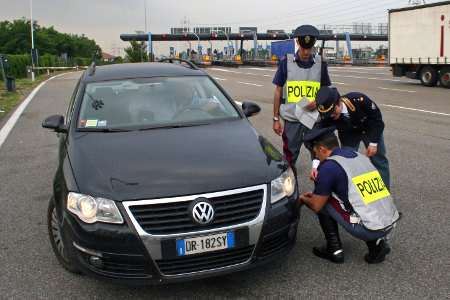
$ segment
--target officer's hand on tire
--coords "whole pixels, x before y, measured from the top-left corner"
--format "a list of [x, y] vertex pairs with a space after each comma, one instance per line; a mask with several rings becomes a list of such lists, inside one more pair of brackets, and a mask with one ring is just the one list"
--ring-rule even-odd
[[376, 155], [377, 151], [377, 146], [368, 146], [367, 149], [366, 154], [368, 157], [372, 157], [372, 156]]
[[283, 129], [283, 128], [280, 121], [274, 121], [273, 124], [273, 129], [276, 134], [280, 136], [282, 135]]
[[317, 177], [318, 173], [318, 172], [317, 168], [312, 168], [311, 171], [310, 176], [310, 180], [315, 181]]

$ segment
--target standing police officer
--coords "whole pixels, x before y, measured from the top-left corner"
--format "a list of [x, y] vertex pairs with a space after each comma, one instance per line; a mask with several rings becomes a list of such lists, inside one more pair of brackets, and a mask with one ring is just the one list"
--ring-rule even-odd
[[321, 161], [318, 171], [318, 175], [315, 181], [315, 191], [302, 194], [299, 199], [300, 204], [304, 204], [317, 213], [319, 221], [327, 242], [324, 247], [313, 247], [313, 253], [317, 256], [341, 264], [344, 260], [344, 255], [338, 231], [338, 223], [353, 236], [366, 242], [369, 252], [365, 257], [366, 262], [370, 264], [382, 262], [390, 251], [386, 237], [400, 217], [392, 198], [379, 173], [367, 157], [350, 149], [340, 148], [337, 138], [334, 134], [335, 127], [315, 128], [306, 135], [304, 139], [307, 148], [312, 149], [317, 158]]
[[[367, 95], [357, 92], [353, 92], [340, 96], [336, 88], [324, 87], [319, 90], [317, 97], [317, 107], [322, 119], [317, 126], [322, 128], [332, 126], [337, 127], [340, 142], [342, 147], [348, 147], [357, 151], [362, 140], [367, 149], [366, 154], [380, 173], [385, 184], [390, 190], [390, 181], [389, 162], [386, 156], [386, 150], [383, 137], [384, 125], [381, 112], [376, 104]], [[316, 173], [311, 175], [315, 178]], [[313, 174], [314, 172], [314, 163], [313, 165]]]
[[[299, 121], [297, 116], [296, 111], [302, 109], [312, 111], [316, 109], [315, 101], [317, 92], [321, 86], [327, 86], [331, 85], [327, 65], [319, 55], [313, 55], [312, 49], [319, 35], [319, 31], [314, 26], [308, 25], [302, 25], [295, 30], [294, 36], [299, 49], [295, 54], [289, 54], [281, 60], [273, 81], [276, 86], [274, 98], [273, 121], [273, 129], [276, 134], [282, 135], [283, 143], [283, 152], [289, 164], [296, 174], [295, 166], [303, 140], [303, 136], [310, 129]], [[284, 119], [284, 130], [281, 123], [280, 118]]]

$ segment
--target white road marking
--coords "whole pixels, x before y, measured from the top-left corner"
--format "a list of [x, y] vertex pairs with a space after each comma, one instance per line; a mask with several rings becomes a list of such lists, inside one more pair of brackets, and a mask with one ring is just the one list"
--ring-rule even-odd
[[425, 110], [413, 108], [405, 107], [394, 105], [382, 104], [378, 104], [381, 106], [385, 106], [387, 107], [400, 109], [421, 112], [432, 114], [447, 116], [450, 116], [450, 114], [446, 113], [437, 112]]
[[379, 67], [381, 66], [375, 67], [351, 67], [353, 66], [345, 67], [341, 67], [329, 66], [330, 69], [341, 69], [356, 70], [360, 70], [375, 71], [379, 71], [386, 70], [388, 71], [392, 68], [390, 67]]
[[210, 68], [210, 70], [220, 71], [223, 72], [232, 73], [239, 74], [243, 74], [243, 72], [241, 72], [230, 70], [218, 68]]
[[265, 68], [250, 67], [245, 69], [248, 69], [261, 71], [265, 71], [276, 72], [276, 69], [266, 68]]
[[[371, 72], [353, 71], [355, 70], [344, 69], [346, 70], [341, 70], [342, 72], [349, 73], [367, 74], [376, 75], [390, 75], [390, 73]], [[341, 68], [335, 68], [337, 69], [333, 69], [330, 71], [337, 71]], [[330, 67], [329, 69], [331, 69]]]
[[216, 80], [223, 81], [228, 80], [226, 78], [212, 77]]
[[64, 74], [59, 74], [54, 76], [39, 84], [27, 97], [19, 106], [14, 112], [5, 124], [0, 130], [0, 148], [1, 148], [6, 139], [12, 130], [25, 109], [37, 93], [41, 88], [43, 86], [49, 81], [53, 79], [64, 75], [69, 73], [62, 73]]
[[345, 85], [347, 85], [347, 83], [337, 82], [333, 81], [335, 82], [332, 82], [332, 84]]
[[256, 76], [261, 76], [260, 74], [250, 73], [236, 71], [223, 69], [217, 68], [211, 68], [211, 70], [213, 70], [225, 72], [229, 73], [240, 74]]
[[399, 82], [407, 82], [409, 81], [405, 81], [393, 79], [382, 78], [370, 77], [370, 78], [358, 76], [350, 75], [344, 75], [336, 74], [332, 74], [332, 77], [336, 77], [353, 78], [361, 79], [376, 80], [384, 81]]
[[378, 87], [379, 89], [393, 91], [402, 92], [415, 93], [418, 91], [410, 90], [406, 90], [391, 88]]
[[259, 84], [253, 83], [251, 83], [238, 81], [239, 84], [249, 85], [253, 86], [262, 87], [264, 86]]

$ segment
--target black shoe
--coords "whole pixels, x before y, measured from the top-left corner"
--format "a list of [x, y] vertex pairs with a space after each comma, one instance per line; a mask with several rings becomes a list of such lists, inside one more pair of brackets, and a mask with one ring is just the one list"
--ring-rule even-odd
[[313, 247], [313, 254], [321, 258], [329, 260], [334, 263], [338, 263], [339, 264], [344, 263], [344, 253], [342, 249], [338, 249], [333, 251], [326, 246], [321, 246], [323, 247]]
[[365, 261], [369, 264], [376, 264], [380, 263], [384, 261], [387, 254], [389, 254], [391, 250], [385, 239], [380, 239], [377, 245], [377, 241], [372, 241], [366, 242], [367, 245], [369, 249], [369, 253], [367, 253], [364, 257]]
[[335, 263], [344, 263], [344, 254], [342, 249], [342, 245], [340, 240], [337, 222], [328, 215], [320, 213], [318, 215], [320, 225], [324, 233], [325, 238], [327, 242], [325, 246], [321, 247], [313, 247], [313, 253], [318, 257], [329, 260]]

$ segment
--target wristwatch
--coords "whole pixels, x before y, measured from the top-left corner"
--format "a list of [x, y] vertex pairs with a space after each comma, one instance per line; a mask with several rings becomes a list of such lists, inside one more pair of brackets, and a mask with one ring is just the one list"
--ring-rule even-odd
[[279, 117], [275, 117], [274, 115], [273, 119], [274, 123], [276, 121], [280, 121]]

